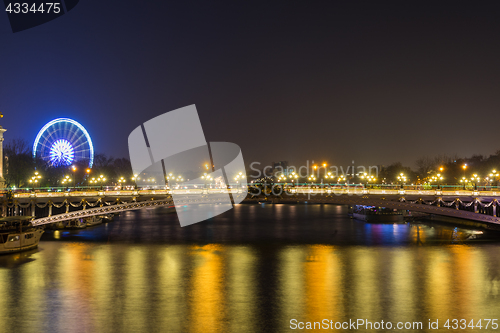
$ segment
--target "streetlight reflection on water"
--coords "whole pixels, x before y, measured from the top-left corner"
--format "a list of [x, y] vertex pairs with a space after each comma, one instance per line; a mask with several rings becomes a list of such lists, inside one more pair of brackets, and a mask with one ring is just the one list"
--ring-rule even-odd
[[[299, 205], [238, 205], [229, 213], [208, 223], [182, 228], [163, 217], [162, 223], [151, 222], [155, 212], [129, 212], [108, 225], [76, 232], [61, 231], [47, 232], [47, 239], [40, 244], [40, 250], [29, 253], [33, 260], [8, 270], [0, 268], [0, 309], [4, 314], [3, 327], [17, 327], [23, 331], [33, 331], [40, 327], [50, 327], [56, 332], [77, 326], [87, 331], [147, 331], [166, 329], [177, 332], [186, 331], [227, 332], [288, 331], [290, 320], [317, 321], [327, 318], [334, 321], [344, 321], [353, 318], [390, 321], [415, 321], [430, 317], [443, 318], [461, 315], [472, 318], [493, 317], [499, 312], [500, 306], [490, 300], [498, 295], [498, 244], [464, 245], [463, 241], [472, 234], [468, 230], [408, 224], [371, 225], [345, 218], [332, 220], [332, 216], [345, 216], [346, 211], [341, 206]], [[305, 228], [303, 218], [305, 214], [316, 217], [309, 228]], [[21, 308], [33, 314], [30, 321], [23, 321]], [[231, 236], [227, 234], [228, 219], [233, 227]], [[94, 238], [102, 232], [103, 243]], [[267, 218], [274, 218], [271, 229]]]

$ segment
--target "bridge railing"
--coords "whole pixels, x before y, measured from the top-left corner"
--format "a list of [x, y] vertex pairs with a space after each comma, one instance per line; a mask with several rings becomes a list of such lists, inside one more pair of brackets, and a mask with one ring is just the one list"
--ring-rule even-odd
[[[401, 186], [397, 184], [362, 184], [330, 183], [326, 184], [316, 183], [273, 183], [285, 189], [290, 193], [315, 194], [354, 194], [361, 195], [365, 194], [388, 195], [425, 195], [448, 196], [500, 196], [500, 186], [477, 186], [477, 188], [454, 185], [409, 185]], [[233, 193], [241, 193], [248, 189], [240, 184], [231, 184], [227, 187], [221, 186], [212, 186], [205, 184], [192, 184], [188, 186], [177, 186], [170, 188], [163, 186], [151, 186], [142, 188], [122, 187], [117, 186], [89, 187], [85, 186], [73, 188], [59, 187], [28, 189], [17, 189], [13, 191], [13, 197], [18, 198], [44, 198], [114, 196], [162, 195], [179, 194]], [[270, 184], [259, 184], [253, 183], [248, 186], [257, 188], [270, 187]], [[0, 196], [5, 198], [8, 193], [4, 192]], [[248, 192], [252, 192], [251, 187]]]

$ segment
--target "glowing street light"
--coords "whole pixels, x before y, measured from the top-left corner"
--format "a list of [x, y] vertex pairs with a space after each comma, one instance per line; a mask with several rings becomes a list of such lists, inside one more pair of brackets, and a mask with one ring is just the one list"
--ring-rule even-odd
[[73, 180], [67, 175], [62, 179], [62, 182], [60, 183], [64, 184], [68, 184], [68, 185], [65, 186], [68, 188], [69, 188], [69, 183]]
[[474, 189], [477, 190], [477, 182], [481, 181], [480, 180], [480, 178], [477, 174], [473, 174], [472, 178], [471, 176], [471, 181], [475, 182], [474, 183]]
[[397, 176], [397, 178], [400, 183], [401, 188], [403, 188], [403, 184], [406, 183], [407, 179], [407, 177], [403, 174], [405, 173], [399, 173], [401, 174]]
[[34, 175], [29, 179], [29, 183], [32, 184], [33, 188], [33, 192], [34, 191], [35, 185], [39, 183], [40, 182], [42, 177], [41, 176], [38, 172], [39, 171], [35, 171]]
[[281, 182], [285, 182], [287, 178], [284, 174], [282, 174], [278, 177], [278, 181]]
[[[183, 177], [180, 175], [179, 174], [176, 178], [175, 175], [172, 173], [168, 173], [170, 174], [166, 177], [167, 179], [168, 180], [174, 182], [179, 182], [184, 181]], [[206, 175], [206, 174], [207, 173], [203, 174]]]
[[370, 182], [375, 182], [376, 179], [375, 176], [371, 175], [369, 175], [366, 173], [365, 173], [359, 177], [363, 180], [365, 180], [365, 186]]
[[[326, 179], [332, 179], [332, 181], [335, 177], [332, 173], [332, 171], [331, 173], [330, 171], [326, 173], [325, 176]], [[328, 182], [329, 184], [331, 183], [329, 182]]]
[[205, 174], [201, 177], [204, 181], [204, 186], [206, 190], [207, 188], [207, 182], [208, 182], [212, 183], [211, 182], [213, 179], [214, 178], [206, 173], [203, 173]]
[[495, 168], [489, 175], [489, 177], [485, 178], [489, 181], [490, 185], [495, 181], [497, 180], [500, 175], [496, 170]]
[[462, 183], [463, 183], [463, 189], [466, 190], [466, 186], [469, 182], [469, 180], [465, 177], [461, 177], [463, 178], [459, 181]]
[[77, 169], [75, 165], [72, 165], [71, 168], [73, 172], [73, 178], [74, 186], [73, 186], [76, 190], [76, 180], [75, 173]]
[[438, 184], [438, 190], [440, 187], [440, 183], [444, 178], [440, 175], [442, 174], [437, 174], [436, 176], [432, 176], [430, 179], [431, 184], [433, 182], [437, 182]]
[[101, 175], [97, 178], [96, 183], [100, 183], [100, 188], [102, 192], [103, 189], [103, 184], [106, 180], [106, 178], [102, 175]]
[[[86, 175], [87, 179], [87, 180], [89, 183], [90, 185], [90, 176], [91, 170], [92, 169], [88, 168], [85, 170], [87, 177]], [[83, 185], [83, 180], [82, 183]]]
[[126, 181], [124, 177], [121, 177], [118, 179], [118, 183], [120, 183], [120, 189], [123, 189], [123, 183], [125, 183], [125, 181]]
[[239, 183], [240, 179], [242, 182], [246, 177], [246, 176], [243, 172], [239, 172], [234, 179], [237, 182], [235, 183]]
[[137, 174], [133, 174], [135, 175], [131, 178], [134, 182], [134, 189], [137, 189], [137, 182], [136, 182], [139, 175]]

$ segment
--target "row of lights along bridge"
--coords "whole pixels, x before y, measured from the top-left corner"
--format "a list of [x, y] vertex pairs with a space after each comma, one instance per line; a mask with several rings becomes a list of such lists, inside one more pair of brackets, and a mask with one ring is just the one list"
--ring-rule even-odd
[[[128, 185], [137, 187], [136, 183], [139, 177], [137, 174], [130, 178], [130, 183], [127, 178], [122, 176], [114, 182], [112, 182], [102, 174], [96, 177], [90, 177], [91, 169], [86, 168], [87, 180], [88, 187], [98, 187], [102, 190], [103, 186], [114, 185], [118, 185], [120, 189]], [[330, 183], [344, 184], [349, 182], [345, 175], [336, 175], [326, 169], [327, 165], [325, 162], [322, 166], [326, 170], [321, 176], [317, 165], [313, 166], [313, 172], [307, 177], [307, 181], [313, 184], [318, 182], [332, 184]], [[465, 175], [459, 181], [464, 188], [468, 185], [477, 188], [477, 185], [491, 185], [499, 179], [500, 173], [493, 169], [488, 176], [482, 178], [478, 174], [474, 173], [470, 177], [466, 177], [467, 163], [462, 166]], [[437, 184], [438, 188], [444, 183], [444, 167], [439, 168], [440, 173], [429, 177], [424, 181], [424, 185], [428, 185]], [[287, 175], [282, 174], [277, 177], [278, 183], [299, 183], [301, 179], [297, 173], [293, 171]], [[377, 184], [378, 180], [374, 175], [370, 175], [366, 173], [360, 173], [356, 175], [360, 184], [366, 185], [371, 184]], [[69, 188], [71, 184], [76, 188], [76, 181], [75, 173], [77, 170], [76, 166], [71, 166], [70, 170], [73, 172], [73, 177], [66, 175], [61, 179], [61, 184], [65, 187]], [[33, 189], [40, 186], [42, 177], [38, 171], [35, 171], [32, 177], [28, 180]], [[411, 180], [403, 173], [399, 173], [394, 181], [402, 186], [410, 184]], [[167, 181], [183, 182], [184, 178], [180, 175], [174, 175], [171, 172], [166, 178]], [[241, 172], [234, 178], [236, 183], [244, 180], [247, 176]], [[214, 179], [206, 173], [200, 177], [206, 182], [210, 182]], [[151, 184], [156, 183], [155, 178], [144, 179], [144, 181]], [[381, 183], [386, 183], [385, 178]]]

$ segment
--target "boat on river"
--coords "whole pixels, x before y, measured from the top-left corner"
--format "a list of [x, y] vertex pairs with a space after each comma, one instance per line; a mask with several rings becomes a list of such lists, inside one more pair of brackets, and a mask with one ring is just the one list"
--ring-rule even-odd
[[352, 207], [352, 218], [372, 223], [405, 223], [404, 218], [403, 211], [381, 207], [360, 205], [356, 205]]
[[8, 217], [0, 218], [0, 254], [13, 253], [32, 249], [37, 247], [40, 239], [44, 231], [44, 227], [40, 226], [33, 226], [32, 221], [35, 218], [31, 216], [14, 216]]
[[95, 216], [91, 216], [84, 219], [86, 223], [87, 227], [94, 226], [102, 223], [103, 222], [103, 218], [100, 216], [93, 215]]
[[68, 229], [83, 229], [87, 227], [87, 225], [86, 221], [82, 218], [79, 218], [75, 219], [69, 220], [65, 228]]

